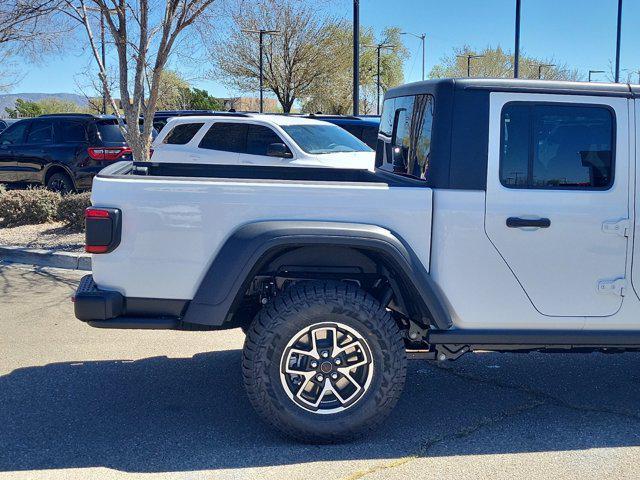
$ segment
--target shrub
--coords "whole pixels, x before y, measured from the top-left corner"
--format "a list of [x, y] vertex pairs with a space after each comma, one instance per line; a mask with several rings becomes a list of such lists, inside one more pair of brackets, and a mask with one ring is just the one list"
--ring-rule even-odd
[[84, 230], [84, 210], [91, 205], [90, 200], [90, 192], [85, 193], [75, 194], [69, 194], [62, 197], [58, 205], [57, 214], [57, 219], [63, 222], [65, 222], [68, 227], [78, 231]]
[[29, 189], [25, 190], [11, 190], [0, 193], [0, 226], [10, 227], [31, 224], [45, 223], [54, 220], [56, 216], [57, 210], [61, 197], [58, 193], [43, 189]]

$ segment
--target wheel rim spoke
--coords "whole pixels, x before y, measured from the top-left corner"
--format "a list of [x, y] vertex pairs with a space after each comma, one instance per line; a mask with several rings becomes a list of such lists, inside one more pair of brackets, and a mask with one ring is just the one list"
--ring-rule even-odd
[[314, 413], [337, 413], [353, 405], [365, 394], [373, 375], [373, 363], [368, 345], [359, 333], [347, 325], [333, 322], [314, 324], [298, 332], [289, 342], [282, 355], [281, 380], [286, 393], [293, 401], [303, 408]]

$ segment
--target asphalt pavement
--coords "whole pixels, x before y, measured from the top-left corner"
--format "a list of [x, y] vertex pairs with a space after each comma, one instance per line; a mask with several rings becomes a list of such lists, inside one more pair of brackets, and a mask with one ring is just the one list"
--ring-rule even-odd
[[0, 265], [0, 479], [105, 479], [109, 478], [244, 479], [432, 479], [640, 478], [640, 354], [472, 354], [442, 365], [411, 361], [405, 392], [390, 419], [371, 436], [349, 444], [325, 446], [301, 445], [281, 437], [259, 421], [247, 401], [241, 383], [240, 366], [243, 337], [241, 331], [212, 332], [116, 331], [94, 329], [74, 319], [70, 297], [83, 273], [56, 269]]

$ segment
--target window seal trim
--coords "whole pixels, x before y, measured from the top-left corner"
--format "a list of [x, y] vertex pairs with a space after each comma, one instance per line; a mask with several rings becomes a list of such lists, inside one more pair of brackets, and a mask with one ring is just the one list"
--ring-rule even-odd
[[[564, 191], [607, 191], [613, 189], [616, 181], [617, 151], [617, 118], [615, 110], [611, 105], [605, 104], [582, 102], [526, 101], [524, 100], [508, 101], [501, 107], [499, 121], [500, 119], [500, 134], [498, 175], [500, 184], [505, 188], [512, 190], [541, 190]], [[536, 187], [531, 185], [532, 181], [533, 170], [532, 166], [534, 151], [533, 147], [534, 142], [533, 127], [534, 118], [533, 111], [536, 106], [563, 106], [589, 108], [597, 108], [606, 109], [611, 116], [612, 124], [612, 161], [611, 159], [612, 173], [610, 182], [607, 187], [558, 186], [557, 187], [547, 186]], [[527, 186], [514, 186], [506, 185], [503, 181], [501, 173], [503, 158], [504, 126], [504, 109], [514, 105], [524, 105], [529, 107], [529, 151], [527, 179]]]

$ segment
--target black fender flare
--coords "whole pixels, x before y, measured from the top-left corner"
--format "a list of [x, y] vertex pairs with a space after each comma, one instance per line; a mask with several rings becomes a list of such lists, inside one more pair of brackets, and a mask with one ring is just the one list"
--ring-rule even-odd
[[182, 320], [187, 323], [221, 326], [230, 321], [249, 284], [261, 267], [281, 251], [292, 247], [318, 245], [330, 245], [351, 247], [374, 252], [384, 258], [396, 275], [400, 277], [403, 288], [407, 289], [423, 319], [428, 319], [439, 329], [451, 328], [452, 321], [441, 292], [422, 263], [406, 242], [389, 230], [375, 225], [335, 222], [299, 221], [261, 221], [243, 225], [230, 235], [216, 255], [202, 281]]

